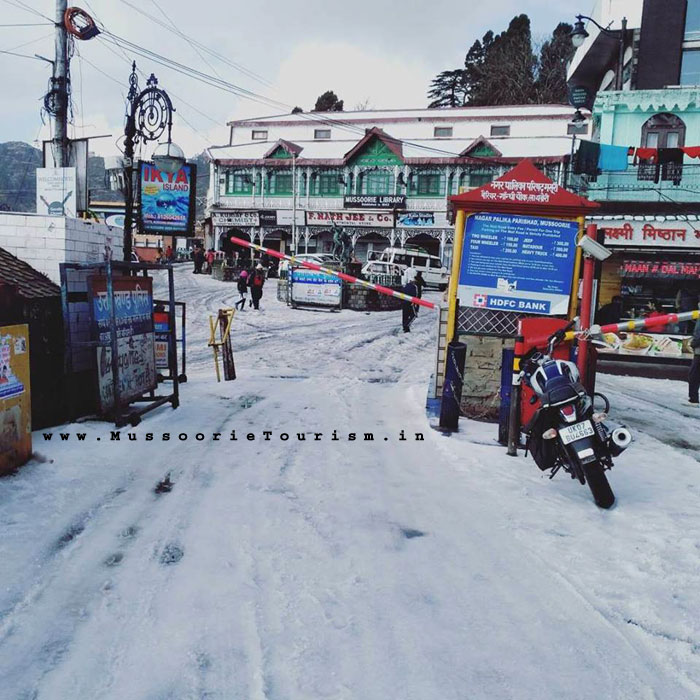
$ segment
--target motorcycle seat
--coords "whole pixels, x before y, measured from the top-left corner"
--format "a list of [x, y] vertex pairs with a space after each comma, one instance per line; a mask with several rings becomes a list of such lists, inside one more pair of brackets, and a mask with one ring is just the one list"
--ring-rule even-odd
[[558, 376], [547, 381], [542, 404], [551, 406], [569, 402], [574, 399], [578, 398], [578, 393], [576, 389], [571, 383], [569, 379], [563, 376]]

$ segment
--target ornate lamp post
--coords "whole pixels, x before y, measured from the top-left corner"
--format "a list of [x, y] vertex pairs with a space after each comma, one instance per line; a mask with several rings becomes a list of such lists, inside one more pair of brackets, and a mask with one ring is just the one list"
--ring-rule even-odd
[[185, 163], [184, 152], [171, 140], [172, 118], [175, 110], [167, 93], [158, 86], [158, 81], [154, 74], [149, 77], [145, 90], [139, 90], [135, 61], [129, 79], [130, 85], [126, 116], [124, 156], [125, 186], [124, 256], [125, 261], [130, 262], [132, 251], [132, 232], [134, 197], [134, 148], [137, 143], [159, 140], [167, 128], [167, 142], [159, 146], [154, 153], [153, 157], [156, 167], [166, 173], [176, 173]]
[[623, 76], [624, 62], [625, 40], [627, 25], [627, 21], [626, 17], [621, 18], [621, 30], [611, 30], [600, 25], [597, 21], [590, 17], [582, 15], [577, 15], [575, 24], [570, 36], [574, 47], [578, 49], [589, 35], [584, 26], [583, 20], [587, 20], [591, 22], [605, 35], [618, 38], [619, 42], [619, 54], [616, 72], [615, 89], [619, 91], [623, 89]]

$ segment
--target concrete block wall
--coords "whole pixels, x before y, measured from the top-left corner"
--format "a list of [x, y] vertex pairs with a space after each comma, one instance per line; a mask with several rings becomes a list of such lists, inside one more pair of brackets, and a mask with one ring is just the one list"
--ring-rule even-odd
[[2, 213], [0, 217], [0, 246], [46, 275], [54, 282], [60, 283], [59, 263], [64, 262], [83, 263], [104, 261], [106, 252], [110, 251], [113, 259], [121, 261], [123, 254], [123, 230], [100, 223], [70, 218], [28, 214]]

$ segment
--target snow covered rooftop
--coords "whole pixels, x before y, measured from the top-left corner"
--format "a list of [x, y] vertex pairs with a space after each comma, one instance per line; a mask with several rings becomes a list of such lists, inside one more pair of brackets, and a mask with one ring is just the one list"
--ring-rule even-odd
[[[569, 154], [571, 149], [571, 138], [562, 137], [516, 137], [500, 138], [494, 137], [487, 139], [502, 155], [504, 159], [535, 158], [559, 158]], [[474, 139], [413, 139], [409, 141], [402, 140], [403, 155], [405, 159], [455, 159], [474, 143]], [[340, 162], [344, 157], [357, 143], [356, 139], [328, 141], [295, 141], [296, 145], [302, 148], [298, 156], [299, 160], [332, 160]], [[230, 160], [261, 160], [270, 149], [271, 141], [257, 141], [238, 145], [209, 148], [210, 156], [217, 161]]]
[[428, 109], [411, 109], [373, 110], [342, 112], [307, 112], [256, 117], [248, 119], [229, 121], [228, 125], [236, 127], [253, 125], [282, 123], [303, 125], [315, 120], [327, 120], [342, 123], [373, 124], [380, 120], [394, 121], [399, 120], [432, 121], [483, 119], [509, 119], [514, 117], [527, 117], [531, 118], [572, 115], [574, 109], [569, 105], [547, 104], [537, 104], [533, 105], [514, 105]]

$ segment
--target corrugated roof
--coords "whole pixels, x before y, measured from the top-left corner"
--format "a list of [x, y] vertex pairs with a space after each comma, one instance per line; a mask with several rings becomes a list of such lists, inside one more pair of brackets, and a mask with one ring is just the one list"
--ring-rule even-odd
[[4, 249], [0, 247], [0, 282], [17, 287], [22, 297], [29, 298], [40, 298], [60, 296], [60, 287], [54, 283], [46, 276]]

